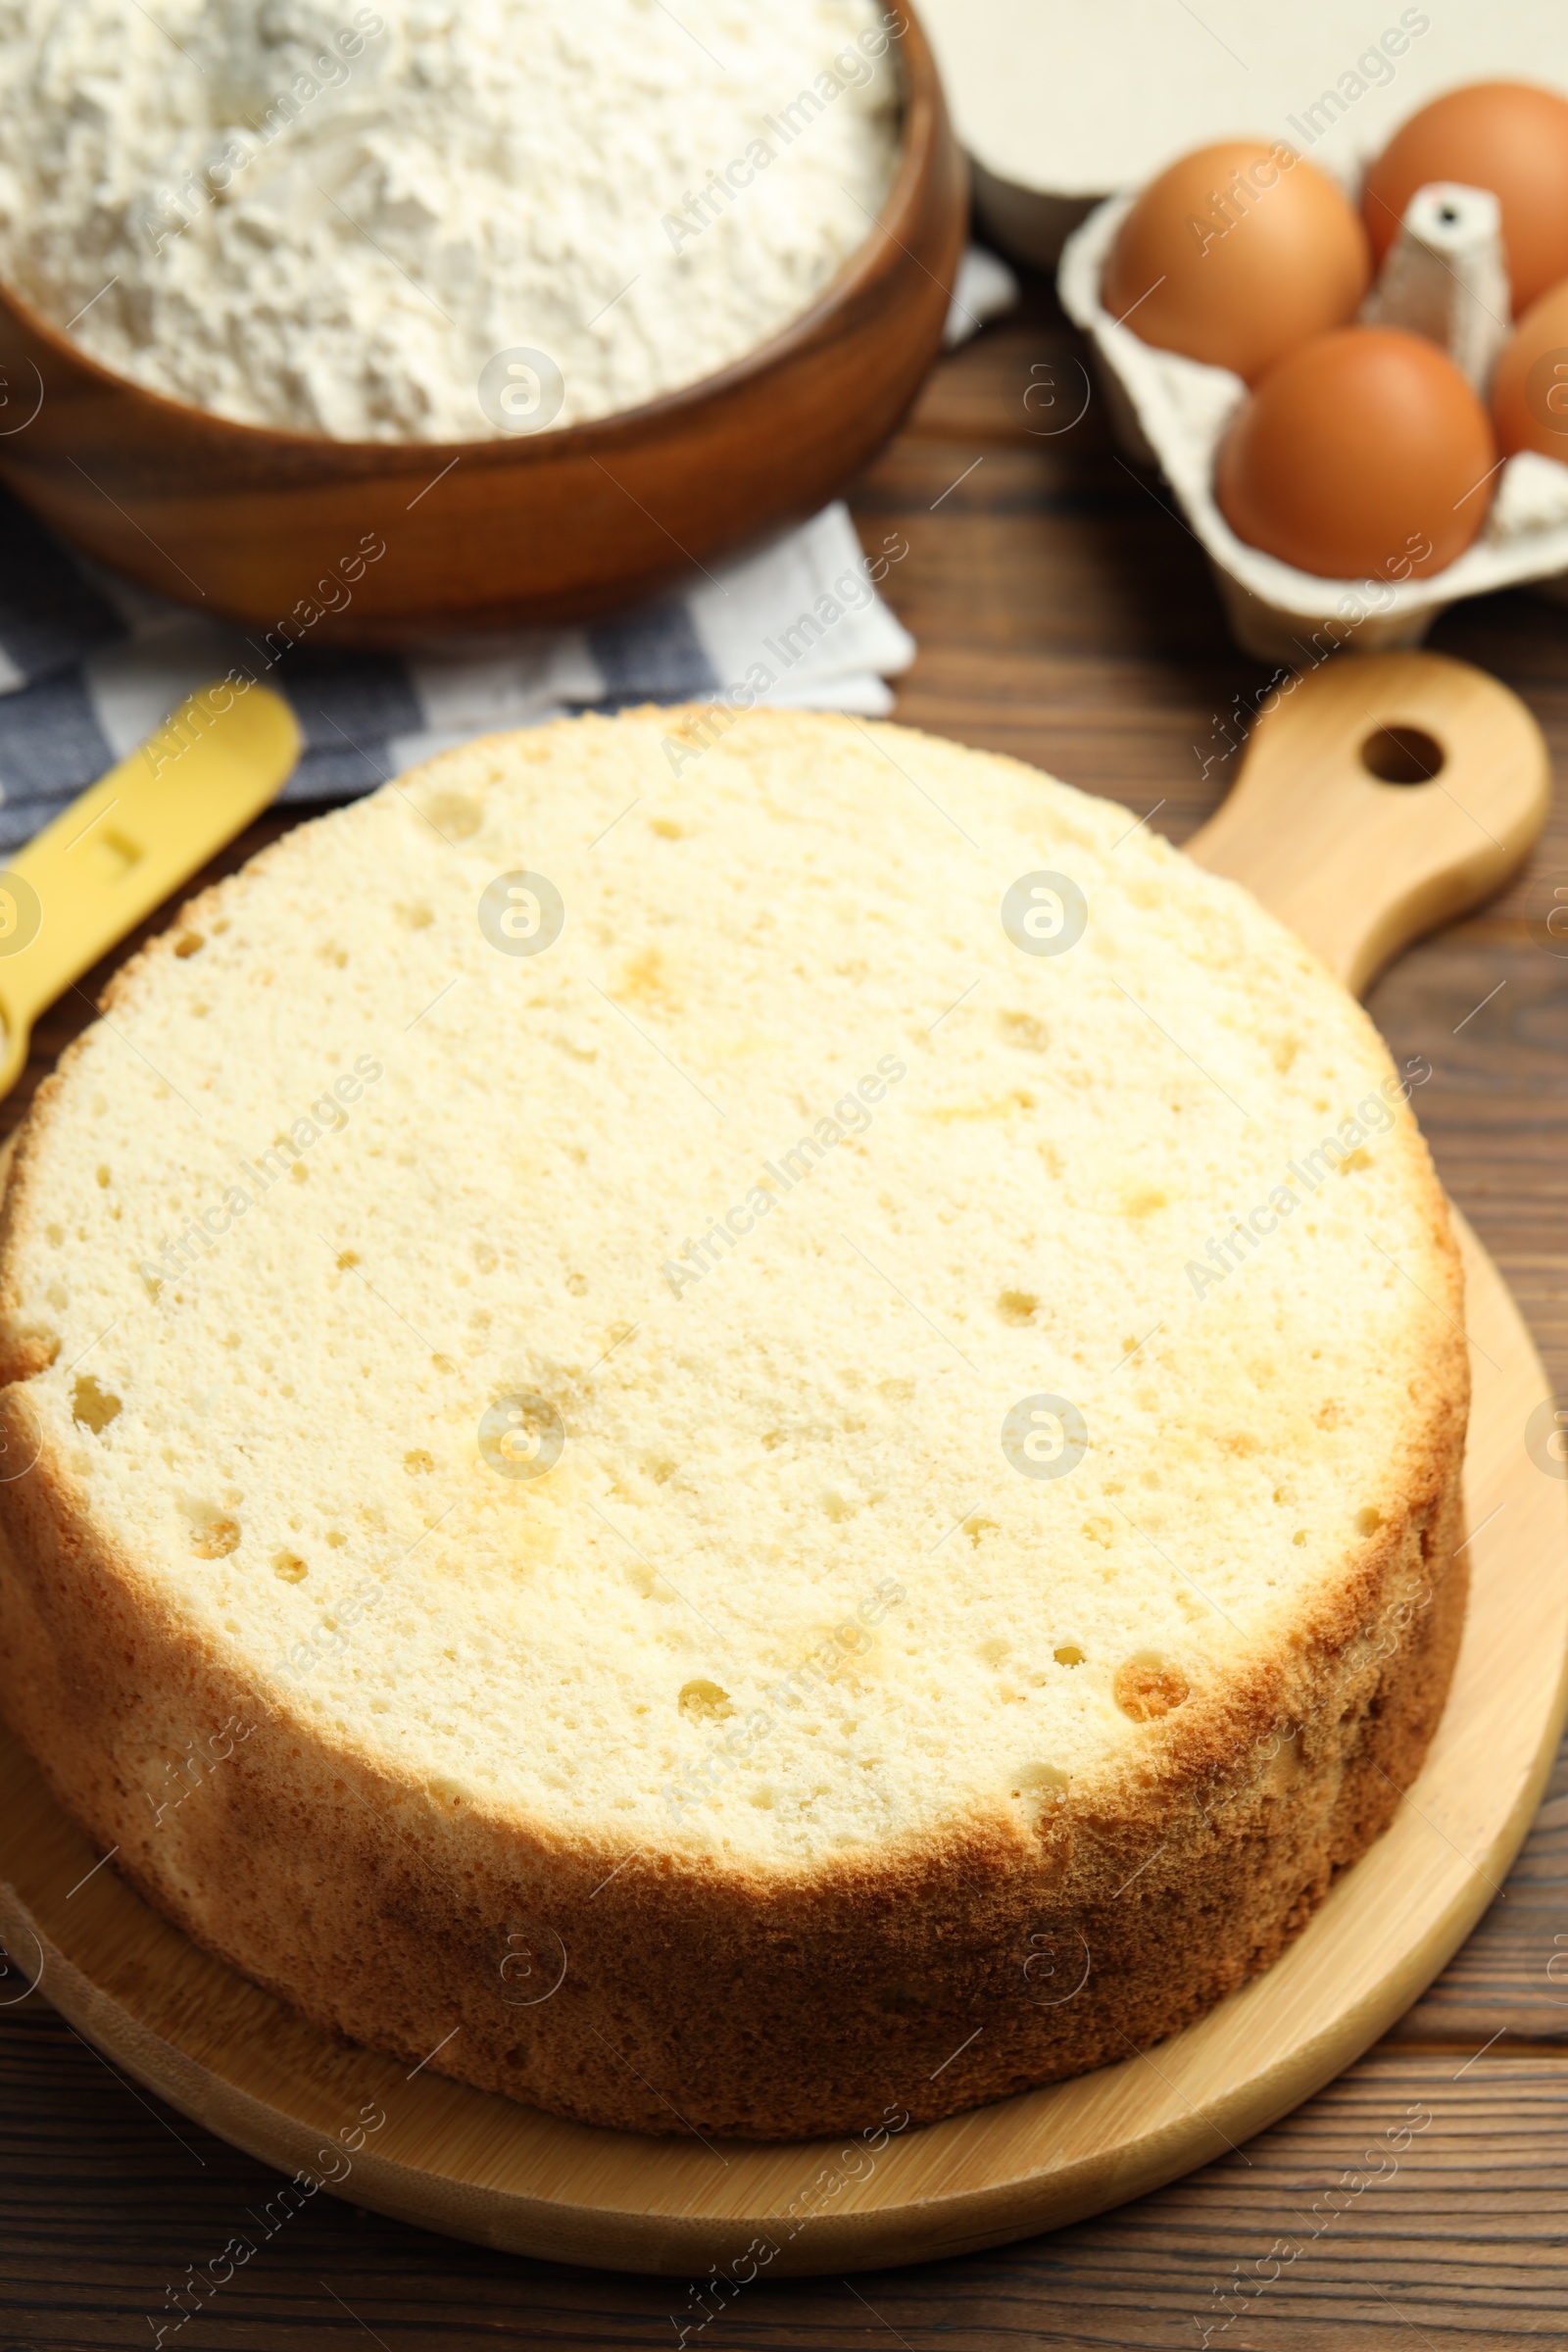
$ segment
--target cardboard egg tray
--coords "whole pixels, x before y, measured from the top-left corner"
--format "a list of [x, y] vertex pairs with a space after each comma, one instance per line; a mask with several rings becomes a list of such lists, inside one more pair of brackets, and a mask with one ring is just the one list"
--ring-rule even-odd
[[[1526, 583], [1568, 603], [1568, 465], [1528, 451], [1514, 456], [1469, 495], [1493, 501], [1482, 533], [1452, 564], [1424, 578], [1400, 578], [1393, 551], [1386, 577], [1339, 581], [1305, 572], [1243, 542], [1228, 525], [1212, 493], [1217, 447], [1248, 389], [1233, 372], [1148, 345], [1102, 308], [1100, 292], [1103, 270], [1134, 192], [1101, 202], [1067, 240], [1061, 255], [1057, 285], [1064, 310], [1092, 341], [1113, 430], [1129, 457], [1161, 469], [1188, 525], [1204, 550], [1225, 603], [1233, 636], [1249, 655], [1294, 666], [1314, 662], [1338, 645], [1364, 653], [1418, 644], [1438, 614], [1458, 599]], [[1381, 282], [1386, 323], [1416, 325], [1400, 317]]]

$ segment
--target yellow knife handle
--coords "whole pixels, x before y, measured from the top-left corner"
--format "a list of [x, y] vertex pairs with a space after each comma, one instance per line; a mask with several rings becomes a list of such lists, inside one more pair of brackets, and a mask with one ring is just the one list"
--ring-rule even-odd
[[144, 744], [84, 793], [28, 843], [9, 869], [0, 870], [0, 1015], [5, 1027], [0, 1058], [0, 1095], [10, 1090], [24, 1066], [33, 1020], [43, 1009], [259, 814], [281, 789], [297, 762], [302, 739], [289, 704], [270, 688], [217, 682], [191, 695]]

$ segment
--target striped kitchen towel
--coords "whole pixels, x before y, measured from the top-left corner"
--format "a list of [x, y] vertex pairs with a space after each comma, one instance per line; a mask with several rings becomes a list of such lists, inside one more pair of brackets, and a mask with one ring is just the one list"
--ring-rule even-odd
[[142, 741], [189, 690], [236, 667], [280, 688], [296, 710], [306, 748], [283, 800], [323, 803], [355, 798], [420, 759], [480, 733], [533, 723], [586, 708], [704, 698], [749, 682], [760, 703], [882, 714], [893, 705], [886, 679], [907, 667], [916, 648], [877, 593], [876, 584], [908, 550], [901, 533], [890, 531], [867, 558], [842, 504], [742, 559], [631, 613], [579, 628], [518, 630], [478, 639], [441, 640], [416, 653], [318, 653], [297, 645], [272, 662], [257, 637], [151, 595], [67, 550], [19, 505], [0, 496], [0, 851], [18, 848], [85, 787]]

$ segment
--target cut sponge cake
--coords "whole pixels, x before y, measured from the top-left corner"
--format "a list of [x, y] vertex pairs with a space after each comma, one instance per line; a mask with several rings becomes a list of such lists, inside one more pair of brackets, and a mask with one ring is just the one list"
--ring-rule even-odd
[[793, 2136], [857, 2126], [896, 2105], [925, 2120], [1147, 2047], [1263, 1967], [1389, 1819], [1440, 1713], [1463, 1613], [1456, 1532], [1467, 1392], [1458, 1257], [1402, 1080], [1362, 1012], [1257, 905], [1104, 805], [1013, 761], [838, 717], [645, 710], [477, 742], [276, 843], [128, 965], [28, 1118], [0, 1241], [6, 1460], [33, 1466], [1, 1482], [3, 1705], [64, 1804], [146, 1895], [210, 1949], [329, 2027], [562, 2114], [641, 2131]]

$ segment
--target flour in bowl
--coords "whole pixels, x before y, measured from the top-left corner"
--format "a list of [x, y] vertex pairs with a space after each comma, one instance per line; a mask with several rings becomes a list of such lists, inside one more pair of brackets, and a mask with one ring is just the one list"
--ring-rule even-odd
[[698, 380], [737, 360], [803, 313], [870, 231], [896, 169], [903, 12], [861, 0], [163, 0], [152, 15], [130, 0], [5, 0], [0, 7], [0, 275], [105, 366], [158, 392], [242, 421], [350, 440], [460, 440], [600, 417]]

